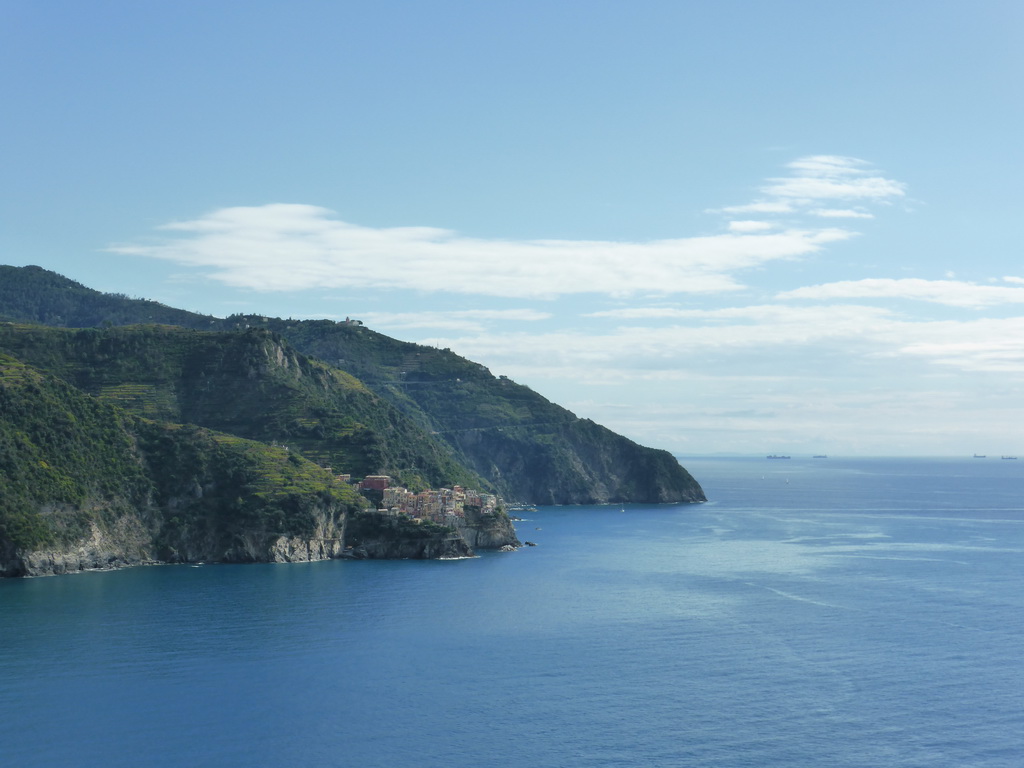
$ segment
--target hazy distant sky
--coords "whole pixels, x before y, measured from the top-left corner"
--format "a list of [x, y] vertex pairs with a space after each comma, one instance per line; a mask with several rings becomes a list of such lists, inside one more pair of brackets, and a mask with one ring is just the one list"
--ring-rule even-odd
[[716, 452], [870, 454], [1024, 453], [1024, 189], [1024, 4], [1018, 0], [836, 2], [537, 1], [162, 1], [0, 0], [0, 263], [48, 267], [91, 286], [220, 316], [241, 312], [300, 318], [355, 318], [392, 337], [450, 348], [642, 443], [684, 455]]

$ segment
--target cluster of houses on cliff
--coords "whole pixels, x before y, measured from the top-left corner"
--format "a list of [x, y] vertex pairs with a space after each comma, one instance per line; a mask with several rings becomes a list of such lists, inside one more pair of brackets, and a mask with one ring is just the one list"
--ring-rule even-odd
[[474, 508], [483, 514], [493, 514], [502, 503], [500, 497], [457, 486], [451, 488], [429, 489], [416, 493], [404, 487], [394, 485], [391, 477], [384, 475], [370, 475], [357, 484], [357, 489], [366, 496], [378, 502], [378, 513], [395, 516], [404, 515], [412, 518], [425, 519], [450, 526], [466, 518], [466, 508]]

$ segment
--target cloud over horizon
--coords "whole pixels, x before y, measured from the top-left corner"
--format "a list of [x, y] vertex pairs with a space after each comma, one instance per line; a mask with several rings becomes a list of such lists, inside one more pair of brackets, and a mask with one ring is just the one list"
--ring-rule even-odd
[[[944, 320], [909, 318], [887, 308], [852, 304], [805, 306], [773, 304], [705, 310], [644, 307], [588, 313], [592, 316], [623, 320], [617, 328], [536, 332], [511, 331], [430, 339], [430, 343], [453, 348], [475, 359], [484, 358], [525, 369], [533, 366], [550, 370], [579, 371], [584, 379], [612, 381], [620, 377], [687, 380], [696, 376], [729, 376], [741, 359], [744, 378], [762, 375], [812, 375], [819, 380], [848, 375], [851, 370], [901, 368], [920, 362], [938, 367], [917, 369], [922, 377], [952, 368], [967, 372], [1024, 372], [1024, 317], [998, 319]], [[693, 367], [694, 360], [701, 361], [698, 372]]]
[[[812, 286], [807, 286], [776, 294], [776, 299], [816, 299], [820, 300], [858, 298], [883, 299], [910, 299], [969, 309], [979, 309], [1004, 304], [1024, 304], [1024, 286], [979, 285], [975, 283], [951, 280], [869, 278], [855, 281], [840, 281]], [[1003, 281], [1014, 283], [1022, 282], [1021, 278], [1007, 277]]]

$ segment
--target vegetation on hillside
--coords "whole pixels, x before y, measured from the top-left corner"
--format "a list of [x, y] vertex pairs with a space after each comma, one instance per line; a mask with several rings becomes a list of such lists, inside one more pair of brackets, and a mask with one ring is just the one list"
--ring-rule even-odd
[[8, 540], [18, 547], [27, 548], [79, 538], [88, 529], [89, 523], [109, 513], [144, 506], [151, 484], [137, 459], [130, 419], [107, 404], [84, 395], [57, 378], [48, 377], [9, 356], [0, 354], [0, 474], [0, 541]]
[[33, 365], [57, 375], [86, 392], [140, 416], [175, 423], [195, 424], [233, 435], [287, 447], [320, 464], [358, 476], [385, 473], [394, 475], [412, 487], [439, 486], [454, 483], [479, 487], [481, 480], [456, 462], [448, 448], [350, 375], [297, 353], [275, 333], [257, 329], [234, 332], [201, 332], [168, 326], [133, 326], [103, 329], [67, 329], [0, 322], [0, 347]]
[[200, 428], [143, 421], [138, 431], [140, 451], [154, 487], [154, 502], [164, 513], [158, 539], [160, 559], [191, 559], [189, 551], [233, 552], [229, 559], [247, 559], [238, 542], [254, 538], [263, 540], [284, 536], [312, 537], [325, 514], [340, 520], [340, 513], [360, 510], [365, 504], [352, 487], [337, 480], [331, 472], [286, 449]]
[[167, 306], [155, 301], [130, 298], [122, 294], [107, 294], [96, 291], [51, 271], [35, 266], [17, 267], [0, 264], [0, 319], [63, 327], [97, 327], [143, 323], [153, 323], [194, 327], [199, 315]]
[[[283, 439], [313, 459], [360, 474], [382, 471], [398, 475], [409, 488], [458, 482], [493, 489], [508, 497], [537, 503], [642, 502], [700, 501], [705, 498], [699, 485], [668, 452], [648, 449], [566, 410], [528, 389], [452, 352], [395, 340], [359, 325], [322, 320], [302, 321], [241, 314], [222, 319], [176, 310], [151, 302], [99, 293], [38, 267], [0, 267], [0, 319], [68, 326], [98, 326], [157, 321], [205, 331], [244, 331], [241, 357], [227, 355], [213, 364], [208, 349], [198, 359], [206, 361], [185, 378], [195, 386], [172, 386], [121, 373], [89, 372], [107, 381], [105, 391], [78, 378], [84, 388], [146, 415], [179, 418], [259, 440]], [[231, 382], [262, 367], [252, 342], [262, 332], [319, 361], [301, 358], [306, 383], [336, 377], [336, 383], [322, 388], [336, 393], [325, 397], [275, 374], [259, 377], [260, 406], [268, 415], [258, 416]], [[144, 373], [151, 363], [158, 372], [163, 364], [140, 351], [131, 364]], [[31, 358], [48, 370], [59, 371], [60, 361]], [[99, 344], [116, 345], [122, 337], [107, 334]], [[146, 346], [139, 330], [132, 331], [141, 346]]]
[[93, 526], [105, 531], [124, 515], [140, 520], [161, 552], [191, 551], [205, 553], [239, 551], [238, 541], [255, 537], [308, 536], [325, 514], [337, 516], [364, 508], [365, 504], [352, 487], [337, 480], [334, 475], [293, 451], [190, 425], [185, 426], [142, 419], [5, 354], [0, 354], [0, 498], [0, 543], [22, 551], [66, 544], [86, 537]]

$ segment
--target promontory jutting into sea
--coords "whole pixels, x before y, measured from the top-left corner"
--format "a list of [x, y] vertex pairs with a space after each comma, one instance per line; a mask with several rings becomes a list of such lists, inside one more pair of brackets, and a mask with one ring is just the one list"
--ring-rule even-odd
[[646, 448], [548, 401], [533, 391], [453, 353], [389, 338], [355, 321], [294, 321], [246, 314], [220, 319], [95, 291], [39, 267], [0, 267], [0, 391], [3, 398], [6, 484], [0, 514], [0, 573], [10, 576], [51, 574], [153, 563], [309, 561], [337, 558], [447, 558], [472, 556], [477, 549], [514, 548], [520, 544], [507, 513], [505, 499], [535, 504], [672, 503], [705, 501], [701, 485], [666, 451]]

